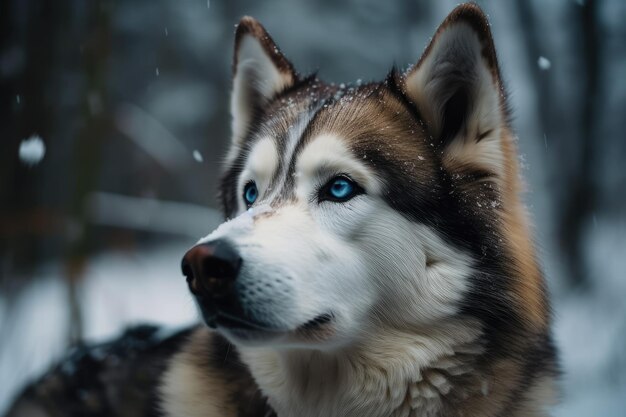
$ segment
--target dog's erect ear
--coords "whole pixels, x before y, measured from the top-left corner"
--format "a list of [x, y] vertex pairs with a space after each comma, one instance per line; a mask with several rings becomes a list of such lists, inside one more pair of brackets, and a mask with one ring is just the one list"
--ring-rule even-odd
[[454, 9], [443, 22], [417, 64], [407, 71], [404, 88], [410, 100], [416, 104], [422, 117], [428, 125], [431, 134], [443, 151], [444, 163], [460, 166], [477, 167], [498, 175], [503, 169], [504, 159], [501, 141], [502, 127], [506, 125], [506, 107], [493, 40], [486, 16], [476, 4], [463, 4]]
[[245, 137], [253, 119], [276, 94], [294, 84], [296, 78], [296, 74], [292, 65], [284, 56], [261, 24], [253, 18], [247, 16], [242, 18], [236, 30], [233, 66], [233, 88], [231, 101], [232, 129], [234, 145], [239, 146]]

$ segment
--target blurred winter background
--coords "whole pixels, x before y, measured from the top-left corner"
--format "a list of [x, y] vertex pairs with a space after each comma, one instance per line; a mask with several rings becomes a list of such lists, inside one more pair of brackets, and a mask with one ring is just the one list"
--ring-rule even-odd
[[[393, 63], [403, 66], [415, 62], [438, 24], [455, 5], [456, 1], [346, 1], [160, 0], [94, 1], [2, 0], [0, 12], [0, 414], [23, 385], [42, 372], [77, 340], [97, 341], [116, 336], [128, 324], [148, 321], [177, 327], [195, 321], [195, 311], [177, 266], [184, 250], [219, 222], [215, 194], [220, 162], [229, 136], [228, 98], [234, 25], [244, 13], [258, 17], [302, 73], [319, 69], [321, 77], [335, 83], [383, 78]], [[478, 1], [489, 14], [515, 117], [524, 174], [528, 184], [527, 203], [536, 223], [536, 238], [554, 299], [556, 337], [562, 355], [564, 396], [554, 416], [626, 416], [626, 42], [626, 3], [620, 0]]]

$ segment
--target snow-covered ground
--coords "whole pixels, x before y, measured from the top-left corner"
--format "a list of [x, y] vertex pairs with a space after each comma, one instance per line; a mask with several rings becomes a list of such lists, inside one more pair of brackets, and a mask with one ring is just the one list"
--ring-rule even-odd
[[[582, 294], [559, 294], [555, 296], [555, 334], [561, 353], [564, 374], [563, 383], [564, 395], [562, 404], [555, 410], [554, 416], [580, 417], [587, 416], [620, 417], [626, 415], [626, 301], [626, 282], [621, 273], [624, 269], [623, 243], [626, 236], [626, 227], [616, 228], [608, 224], [598, 223], [590, 233], [589, 242], [594, 266], [598, 268], [596, 290]], [[86, 271], [81, 293], [83, 303], [86, 337], [93, 341], [115, 337], [126, 326], [133, 323], [150, 322], [171, 326], [180, 326], [192, 323], [196, 318], [195, 308], [179, 270], [179, 259], [187, 247], [174, 244], [143, 252], [103, 254], [92, 259]], [[64, 352], [68, 326], [66, 290], [61, 281], [62, 269], [59, 264], [51, 264], [39, 270], [38, 282], [11, 301], [0, 296], [0, 388], [0, 415], [25, 382], [41, 373]]]

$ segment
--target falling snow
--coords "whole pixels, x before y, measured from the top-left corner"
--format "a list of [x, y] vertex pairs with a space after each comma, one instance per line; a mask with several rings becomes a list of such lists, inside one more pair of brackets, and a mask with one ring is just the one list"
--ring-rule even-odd
[[203, 157], [201, 153], [197, 150], [194, 150], [193, 153], [193, 158], [199, 163], [203, 162]]
[[19, 152], [19, 158], [24, 164], [29, 166], [33, 166], [39, 163], [43, 158], [45, 154], [46, 149], [43, 140], [36, 134], [24, 140], [20, 143]]
[[155, 72], [157, 77], [158, 75], [159, 77], [160, 73], [159, 69], [157, 66]]
[[542, 56], [540, 56], [537, 62], [538, 65], [540, 69], [546, 71], [550, 69], [551, 67], [551, 61], [546, 58]]

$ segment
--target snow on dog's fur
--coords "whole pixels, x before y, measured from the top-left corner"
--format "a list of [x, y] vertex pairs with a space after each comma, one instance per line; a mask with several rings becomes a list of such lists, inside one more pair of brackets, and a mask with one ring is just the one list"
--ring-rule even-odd
[[[515, 146], [509, 123], [507, 104], [488, 21], [477, 5], [458, 6], [443, 22], [419, 62], [404, 73], [392, 70], [384, 82], [342, 87], [326, 84], [315, 77], [301, 77], [257, 21], [245, 16], [236, 31], [232, 104], [233, 140], [225, 164], [220, 197], [227, 222], [201, 240], [186, 256], [182, 266], [208, 327], [199, 329], [172, 361], [161, 382], [162, 408], [167, 416], [251, 416], [276, 415], [280, 417], [417, 416], [540, 416], [554, 398], [555, 354], [551, 339], [549, 307], [520, 196]], [[227, 261], [234, 265], [229, 276], [205, 266]], [[228, 257], [215, 260], [219, 245], [228, 245]]]

